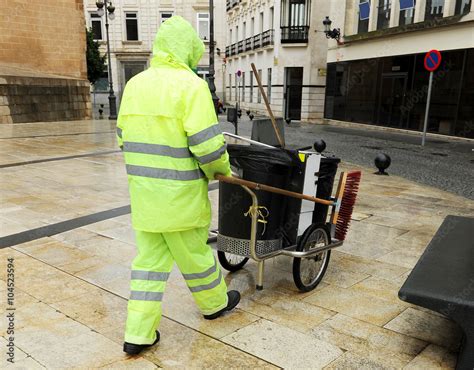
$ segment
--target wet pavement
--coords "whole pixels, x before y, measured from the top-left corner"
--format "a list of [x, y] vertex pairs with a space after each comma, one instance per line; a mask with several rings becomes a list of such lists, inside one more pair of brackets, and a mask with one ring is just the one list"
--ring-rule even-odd
[[[395, 163], [390, 177], [373, 176], [373, 168], [362, 166], [351, 156], [339, 154], [344, 146], [336, 143], [337, 132], [324, 137], [330, 150], [341, 156], [343, 169], [360, 168], [363, 172], [361, 189], [350, 232], [344, 245], [333, 252], [327, 273], [316, 290], [303, 294], [298, 292], [292, 280], [292, 261], [288, 258], [273, 259], [267, 262], [263, 292], [255, 291], [256, 264], [250, 261], [243, 270], [233, 274], [224, 273], [229, 288], [242, 291], [243, 300], [235, 312], [213, 321], [206, 321], [201, 317], [179, 272], [173, 269], [164, 298], [160, 344], [137, 357], [126, 357], [122, 351], [123, 333], [129, 289], [130, 264], [135, 252], [133, 231], [129, 225], [127, 180], [121, 153], [116, 148], [114, 124], [105, 120], [56, 123], [0, 125], [0, 218], [1, 302], [5, 302], [7, 258], [14, 258], [15, 276], [15, 365], [19, 368], [152, 368], [161, 367], [228, 368], [232, 367], [251, 368], [454, 368], [460, 332], [453, 323], [436, 313], [399, 301], [397, 292], [447, 214], [474, 216], [474, 201], [451, 193], [397, 176]], [[1, 341], [6, 345], [7, 306], [2, 304]], [[295, 135], [303, 146], [315, 139], [302, 127], [302, 132]], [[209, 190], [214, 212], [212, 224], [215, 228], [218, 190]], [[2, 353], [2, 367], [10, 365]]]
[[[318, 125], [293, 122], [289, 125], [284, 124], [287, 146], [295, 148], [312, 145], [316, 139], [323, 139], [327, 145], [327, 151], [346, 161], [364, 166], [371, 167], [375, 170], [374, 159], [378, 153], [387, 153], [391, 158], [392, 162], [388, 172], [426, 185], [431, 186], [457, 194], [474, 200], [474, 140], [469, 141], [450, 138], [439, 135], [427, 137], [426, 147], [422, 147], [419, 133], [407, 133], [376, 129], [366, 125], [362, 125], [357, 128], [346, 127], [339, 125]], [[239, 124], [240, 134], [251, 135], [251, 123], [244, 113]], [[221, 121], [225, 130], [234, 133], [234, 127], [230, 124], [225, 122], [225, 117], [221, 115]]]

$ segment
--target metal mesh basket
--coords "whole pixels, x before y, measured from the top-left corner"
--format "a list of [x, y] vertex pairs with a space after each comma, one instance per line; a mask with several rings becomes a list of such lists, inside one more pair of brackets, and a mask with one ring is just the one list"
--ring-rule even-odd
[[[246, 239], [241, 239], [230, 237], [224, 235], [218, 234], [217, 239], [217, 249], [220, 251], [242, 256], [246, 257], [250, 257], [250, 240]], [[266, 254], [282, 249], [283, 247], [282, 239], [274, 239], [272, 240], [257, 240], [256, 251], [258, 255], [262, 255]]]

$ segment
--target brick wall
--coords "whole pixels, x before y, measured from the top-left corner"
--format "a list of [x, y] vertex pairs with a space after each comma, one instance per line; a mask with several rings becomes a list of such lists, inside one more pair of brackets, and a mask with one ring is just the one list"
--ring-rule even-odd
[[49, 78], [4, 76], [0, 78], [0, 124], [6, 124], [41, 121], [54, 121], [77, 120], [91, 117], [91, 107], [89, 91], [89, 82], [76, 79]]
[[34, 71], [85, 79], [87, 75], [85, 52], [86, 45], [85, 36], [85, 23], [83, 7], [83, 0], [0, 0], [0, 64], [4, 64]]

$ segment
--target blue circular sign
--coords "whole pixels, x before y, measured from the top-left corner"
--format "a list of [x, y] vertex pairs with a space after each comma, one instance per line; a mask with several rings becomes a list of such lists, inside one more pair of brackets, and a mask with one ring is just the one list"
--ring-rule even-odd
[[424, 65], [425, 69], [431, 72], [435, 71], [439, 66], [442, 60], [440, 52], [437, 50], [430, 50], [425, 56], [424, 61]]

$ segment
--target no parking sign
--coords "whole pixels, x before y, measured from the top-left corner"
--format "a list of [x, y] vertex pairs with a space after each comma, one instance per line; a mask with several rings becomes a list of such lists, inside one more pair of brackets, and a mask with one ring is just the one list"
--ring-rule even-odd
[[426, 110], [425, 109], [424, 125], [422, 139], [422, 146], [426, 145], [425, 144], [428, 122], [429, 108], [431, 96], [433, 76], [433, 72], [440, 66], [442, 58], [441, 53], [437, 50], [433, 49], [426, 53], [424, 60], [424, 66], [426, 70], [430, 72], [429, 83], [428, 88]]
[[430, 50], [425, 56], [424, 61], [424, 68], [430, 72], [436, 71], [435, 70], [440, 66], [441, 62], [441, 55], [439, 51], [437, 50]]

